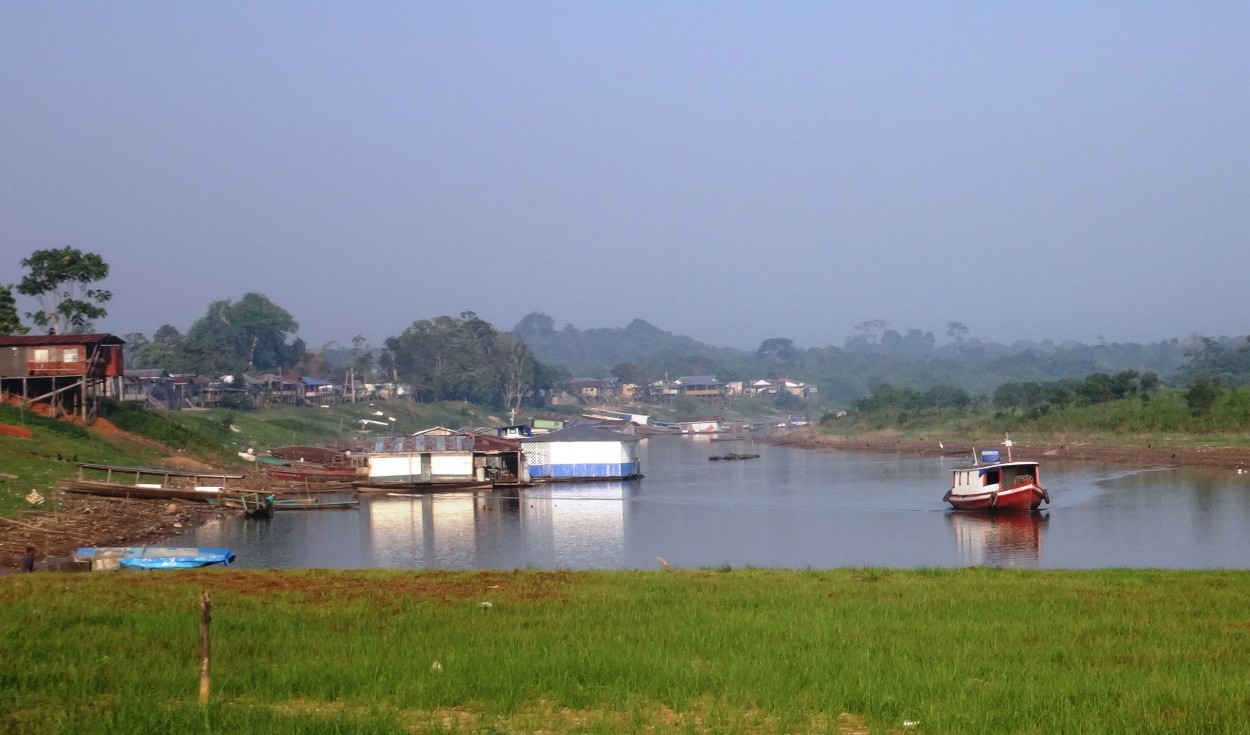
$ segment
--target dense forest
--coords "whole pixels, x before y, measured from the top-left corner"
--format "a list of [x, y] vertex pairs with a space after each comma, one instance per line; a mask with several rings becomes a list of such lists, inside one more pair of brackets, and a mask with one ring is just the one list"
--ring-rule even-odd
[[[617, 377], [638, 383], [682, 375], [715, 375], [721, 380], [785, 377], [818, 385], [821, 404], [828, 407], [847, 406], [885, 383], [922, 390], [946, 385], [976, 396], [990, 396], [1001, 383], [1083, 378], [1094, 373], [1116, 374], [1127, 370], [1153, 374], [1168, 383], [1181, 383], [1206, 374], [1208, 363], [1223, 366], [1226, 385], [1250, 378], [1250, 369], [1228, 356], [1248, 352], [1230, 339], [1171, 340], [1145, 345], [1126, 343], [1087, 344], [1019, 341], [1009, 345], [968, 338], [963, 324], [951, 323], [946, 342], [940, 345], [932, 333], [913, 329], [902, 333], [880, 322], [868, 326], [839, 346], [802, 348], [786, 337], [766, 338], [755, 351], [719, 348], [667, 332], [639, 319], [622, 328], [580, 330], [569, 324], [558, 330], [547, 315], [532, 312], [514, 326], [513, 333], [528, 344], [537, 358], [585, 377]], [[1191, 354], [1205, 350], [1209, 354], [1202, 366], [1190, 361]]]

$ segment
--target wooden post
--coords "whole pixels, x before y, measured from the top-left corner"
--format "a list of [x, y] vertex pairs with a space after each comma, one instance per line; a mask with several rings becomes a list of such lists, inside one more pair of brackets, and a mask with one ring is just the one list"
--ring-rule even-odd
[[211, 594], [205, 589], [201, 595], [201, 622], [200, 631], [201, 653], [199, 701], [201, 705], [209, 702], [210, 686], [211, 653], [210, 634], [211, 612]]

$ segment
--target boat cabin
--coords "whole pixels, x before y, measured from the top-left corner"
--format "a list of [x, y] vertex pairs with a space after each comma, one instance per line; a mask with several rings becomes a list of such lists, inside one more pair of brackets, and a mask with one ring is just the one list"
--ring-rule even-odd
[[953, 480], [952, 489], [955, 494], [972, 494], [998, 488], [1010, 488], [1039, 482], [1039, 463], [1026, 461], [980, 465], [969, 468], [953, 470]]

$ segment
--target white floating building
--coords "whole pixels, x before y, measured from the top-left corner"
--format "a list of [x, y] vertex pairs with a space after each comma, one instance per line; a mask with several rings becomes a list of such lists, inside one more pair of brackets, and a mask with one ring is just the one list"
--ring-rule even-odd
[[627, 479], [641, 476], [638, 437], [597, 427], [575, 427], [521, 440], [521, 445], [529, 471], [530, 478], [535, 481], [601, 479]]

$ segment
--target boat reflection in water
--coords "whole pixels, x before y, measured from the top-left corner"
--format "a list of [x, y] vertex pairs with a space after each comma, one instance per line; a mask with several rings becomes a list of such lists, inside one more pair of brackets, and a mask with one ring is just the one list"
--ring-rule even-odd
[[514, 493], [479, 492], [377, 497], [368, 504], [368, 553], [371, 563], [379, 566], [433, 568], [512, 568], [524, 566], [610, 568], [621, 566], [624, 543], [623, 501], [637, 490], [637, 480], [547, 484], [530, 487]]
[[1002, 513], [952, 512], [946, 515], [953, 528], [960, 562], [966, 566], [983, 566], [1036, 568], [1040, 567], [1042, 556], [1042, 532], [1050, 514], [1039, 512]]

